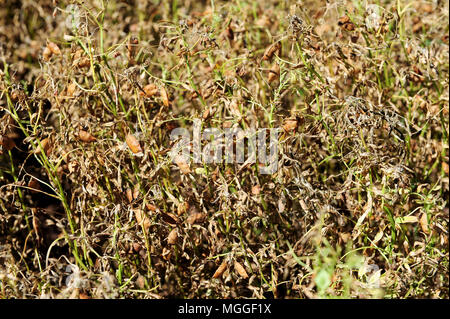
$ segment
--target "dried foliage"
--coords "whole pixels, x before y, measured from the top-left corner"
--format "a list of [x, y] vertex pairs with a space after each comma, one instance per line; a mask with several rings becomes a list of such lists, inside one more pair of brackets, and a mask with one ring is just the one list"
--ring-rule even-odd
[[[225, 298], [304, 298], [331, 297], [448, 298], [449, 144], [449, 99], [448, 1], [388, 1], [382, 6], [356, 1], [304, 1], [297, 8], [294, 1], [159, 1], [36, 1], [0, 1], [0, 296], [26, 298], [159, 298], [176, 297]], [[167, 155], [173, 145], [168, 136], [175, 127], [192, 128], [192, 120], [201, 118], [203, 127], [280, 128], [278, 172], [262, 176], [257, 164], [193, 164], [180, 159], [173, 163]]]

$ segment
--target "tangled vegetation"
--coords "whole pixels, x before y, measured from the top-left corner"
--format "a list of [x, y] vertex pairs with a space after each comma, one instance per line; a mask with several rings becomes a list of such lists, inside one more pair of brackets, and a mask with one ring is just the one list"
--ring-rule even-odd
[[[218, 1], [170, 1], [116, 0], [62, 1], [0, 0], [0, 297], [9, 298], [449, 298], [449, 253], [448, 232], [449, 210], [449, 72], [448, 1], [385, 0], [375, 1]], [[168, 155], [174, 144], [169, 133], [178, 126], [192, 131], [192, 122], [200, 118], [203, 128], [278, 128], [278, 169], [274, 174], [262, 175], [258, 163], [215, 163], [173, 162]]]

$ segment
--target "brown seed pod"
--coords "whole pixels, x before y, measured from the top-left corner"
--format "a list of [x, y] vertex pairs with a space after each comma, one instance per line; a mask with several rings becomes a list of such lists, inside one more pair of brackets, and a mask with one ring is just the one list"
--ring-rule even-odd
[[139, 142], [134, 135], [130, 134], [127, 134], [126, 138], [126, 142], [131, 151], [135, 154], [140, 153], [144, 152], [143, 151], [141, 147]]
[[223, 261], [219, 267], [218, 267], [213, 276], [213, 278], [218, 278], [222, 276], [222, 275], [225, 271], [228, 265], [229, 264], [225, 261]]
[[131, 37], [127, 45], [127, 56], [130, 62], [131, 63], [135, 63], [134, 58], [136, 54], [137, 50], [137, 46], [139, 42], [139, 40], [135, 37]]
[[270, 83], [277, 79], [279, 77], [280, 73], [280, 68], [278, 64], [279, 63], [275, 63], [271, 69], [270, 69], [268, 77], [268, 82]]
[[283, 129], [287, 132], [295, 130], [297, 127], [297, 120], [293, 119], [289, 119], [285, 121], [283, 125]]
[[79, 299], [91, 299], [86, 293], [80, 292], [79, 297]]
[[162, 255], [163, 259], [169, 261], [171, 257], [172, 253], [171, 250], [165, 247], [164, 246], [162, 253]]
[[188, 174], [192, 172], [191, 171], [189, 165], [182, 156], [178, 156], [174, 158], [174, 160], [175, 164], [179, 167], [180, 171], [184, 174]]
[[208, 117], [209, 119], [210, 113], [210, 109], [208, 108], [206, 108], [203, 113], [202, 116], [202, 117], [205, 121]]
[[12, 139], [7, 136], [0, 136], [0, 145], [3, 147], [0, 149], [0, 153], [1, 155], [1, 151], [8, 151], [14, 148], [16, 145], [13, 139]]
[[141, 92], [141, 95], [145, 95], [145, 97], [149, 98], [157, 94], [158, 93], [158, 89], [156, 85], [152, 83], [143, 87], [143, 92]]
[[73, 61], [80, 59], [82, 56], [84, 51], [82, 50], [84, 49], [78, 49], [73, 55]]
[[346, 15], [339, 18], [338, 23], [339, 26], [343, 29], [347, 31], [351, 31], [355, 30], [355, 25], [351, 22], [350, 18]]
[[72, 66], [76, 66], [80, 68], [82, 68], [90, 66], [90, 61], [89, 57], [85, 56], [82, 55], [84, 55], [84, 51], [81, 49], [79, 49], [74, 53], [73, 58]]
[[145, 230], [148, 230], [151, 224], [150, 219], [149, 219], [144, 211], [140, 209], [139, 209], [134, 210], [134, 211], [136, 219], [139, 225], [143, 226]]
[[203, 222], [205, 218], [205, 215], [203, 213], [197, 212], [193, 212], [195, 213], [191, 213], [186, 220], [188, 224], [192, 224], [199, 223]]
[[420, 10], [426, 13], [432, 13], [434, 10], [433, 5], [429, 3], [422, 3], [421, 7], [420, 5]]
[[36, 193], [38, 192], [36, 191], [41, 189], [40, 186], [39, 182], [34, 178], [31, 178], [29, 182], [28, 183], [28, 187], [32, 189], [31, 191], [34, 193]]
[[133, 199], [137, 200], [136, 199], [138, 198], [140, 190], [140, 188], [139, 184], [135, 184], [133, 191]]
[[52, 54], [59, 55], [61, 54], [61, 50], [59, 49], [58, 45], [57, 45], [54, 43], [49, 41], [47, 44], [47, 48], [49, 48], [52, 53]]
[[214, 108], [206, 108], [203, 113], [202, 116], [203, 119], [206, 120], [213, 117], [216, 111], [216, 109]]
[[182, 202], [178, 204], [177, 211], [178, 216], [180, 216], [184, 214], [187, 210], [189, 207], [189, 206], [188, 202]]
[[80, 68], [82, 68], [90, 66], [91, 63], [89, 58], [87, 57], [83, 57], [79, 59], [77, 65]]
[[341, 17], [340, 17], [338, 21], [338, 25], [343, 25], [349, 22], [351, 22], [349, 17], [346, 15]]
[[420, 218], [419, 222], [423, 232], [427, 234], [429, 233], [429, 229], [428, 222], [427, 214], [425, 213], [424, 212]]
[[175, 214], [170, 213], [166, 213], [162, 212], [161, 214], [162, 220], [172, 226], [176, 226], [176, 224], [178, 224], [180, 220], [179, 219]]
[[355, 30], [355, 25], [352, 23], [347, 23], [342, 27], [347, 31], [351, 31]]
[[449, 166], [446, 162], [442, 162], [442, 168], [444, 172], [448, 177], [449, 174]]
[[72, 97], [74, 95], [76, 88], [77, 87], [75, 83], [72, 83], [67, 86], [66, 91], [67, 96]]
[[144, 289], [145, 287], [145, 277], [139, 274], [136, 280], [136, 286], [140, 289]]
[[258, 185], [254, 185], [251, 190], [252, 194], [255, 195], [259, 195], [261, 190], [260, 186]]
[[279, 42], [277, 42], [273, 44], [266, 49], [262, 58], [262, 60], [271, 60], [274, 54], [278, 51], [277, 55], [278, 54], [279, 56], [281, 49], [281, 43]]
[[132, 244], [132, 247], [133, 251], [138, 253], [142, 248], [140, 244], [135, 242], [135, 243]]
[[161, 87], [160, 90], [161, 99], [162, 99], [164, 106], [168, 107], [169, 105], [169, 99], [168, 94], [165, 88], [163, 87]]
[[224, 121], [222, 125], [223, 128], [232, 128], [230, 127], [234, 124], [233, 123], [232, 121]]
[[49, 61], [52, 55], [52, 51], [47, 47], [45, 47], [43, 53], [43, 58], [45, 61]]
[[190, 98], [191, 100], [196, 99], [199, 95], [200, 94], [196, 91], [193, 91], [190, 96]]
[[177, 241], [178, 237], [177, 229], [175, 228], [169, 233], [168, 238], [167, 240], [169, 245], [175, 245]]
[[235, 260], [234, 267], [235, 269], [241, 277], [241, 278], [246, 279], [248, 278], [248, 275], [245, 269], [241, 264], [236, 261]]
[[80, 130], [78, 134], [78, 138], [79, 137], [81, 141], [88, 143], [95, 141], [96, 141], [96, 139], [93, 135], [86, 131], [82, 130]]
[[41, 145], [38, 145], [34, 153], [35, 154], [37, 155], [42, 153], [42, 151], [41, 147], [42, 145], [43, 150], [44, 150], [46, 155], [49, 155], [52, 149], [49, 138], [44, 138], [40, 143]]
[[126, 195], [127, 199], [129, 202], [130, 204], [133, 200], [133, 196], [132, 191], [130, 188], [127, 188], [126, 191]]
[[225, 31], [225, 36], [231, 41], [235, 40], [234, 39], [234, 33], [232, 28], [230, 27], [232, 26], [228, 26]]

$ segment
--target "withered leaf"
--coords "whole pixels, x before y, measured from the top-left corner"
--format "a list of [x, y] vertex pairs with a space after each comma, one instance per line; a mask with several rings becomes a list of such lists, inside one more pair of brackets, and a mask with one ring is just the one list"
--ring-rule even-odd
[[40, 241], [40, 228], [41, 224], [39, 219], [37, 215], [37, 209], [35, 208], [33, 208], [31, 209], [33, 218], [32, 221], [33, 230], [34, 230], [37, 240]]
[[130, 64], [134, 64], [135, 62], [134, 58], [136, 54], [137, 48], [138, 43], [139, 45], [139, 41], [135, 36], [131, 37], [127, 45], [127, 56], [129, 60]]

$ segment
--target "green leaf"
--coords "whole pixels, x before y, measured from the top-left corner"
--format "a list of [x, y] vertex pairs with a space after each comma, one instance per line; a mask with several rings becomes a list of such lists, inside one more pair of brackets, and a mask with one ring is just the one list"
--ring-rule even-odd
[[416, 223], [418, 222], [418, 218], [415, 216], [407, 216], [403, 217], [398, 217], [395, 219], [395, 223], [397, 224], [410, 223]]
[[319, 291], [323, 291], [330, 286], [331, 282], [331, 275], [325, 269], [321, 269], [315, 278], [315, 283]]

